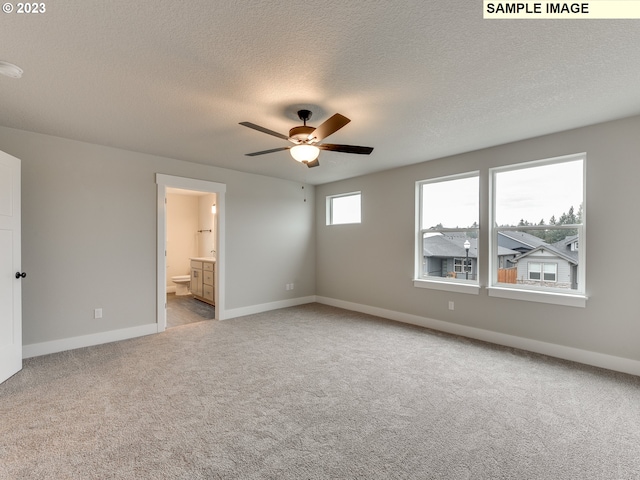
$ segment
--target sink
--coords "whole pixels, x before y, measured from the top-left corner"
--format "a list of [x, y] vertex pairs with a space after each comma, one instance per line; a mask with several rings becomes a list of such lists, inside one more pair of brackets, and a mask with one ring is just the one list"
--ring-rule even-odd
[[198, 261], [212, 262], [216, 262], [216, 257], [192, 257], [189, 259], [193, 260]]

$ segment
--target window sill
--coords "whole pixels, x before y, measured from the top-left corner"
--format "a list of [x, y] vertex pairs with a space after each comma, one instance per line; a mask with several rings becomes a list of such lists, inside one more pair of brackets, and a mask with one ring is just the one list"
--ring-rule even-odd
[[438, 290], [443, 291], [478, 295], [481, 287], [477, 284], [474, 284], [455, 282], [413, 279], [414, 287]]
[[488, 295], [494, 297], [536, 302], [559, 305], [585, 308], [587, 299], [586, 295], [572, 294], [567, 294], [552, 292], [544, 292], [511, 288], [495, 287], [487, 287]]

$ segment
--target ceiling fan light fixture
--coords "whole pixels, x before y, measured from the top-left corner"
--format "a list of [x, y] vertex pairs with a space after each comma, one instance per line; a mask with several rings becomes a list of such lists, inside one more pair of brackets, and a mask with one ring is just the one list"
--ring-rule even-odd
[[316, 128], [305, 124], [311, 116], [311, 112], [307, 110], [299, 110], [298, 114], [304, 125], [291, 128], [288, 137], [282, 134], [250, 122], [240, 122], [241, 125], [288, 141], [294, 145], [244, 154], [248, 156], [254, 156], [289, 150], [295, 160], [306, 165], [310, 168], [319, 166], [318, 156], [321, 150], [353, 154], [368, 155], [373, 151], [372, 147], [336, 144], [320, 143], [326, 138], [342, 128], [350, 122], [348, 118], [340, 114], [336, 113]]
[[296, 145], [290, 148], [290, 152], [292, 157], [297, 161], [303, 163], [310, 162], [315, 160], [319, 157], [320, 150], [316, 145], [310, 145], [302, 144], [300, 145]]

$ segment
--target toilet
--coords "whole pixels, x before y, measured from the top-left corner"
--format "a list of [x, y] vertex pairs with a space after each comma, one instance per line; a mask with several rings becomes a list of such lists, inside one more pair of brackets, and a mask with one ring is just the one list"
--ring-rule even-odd
[[188, 295], [189, 293], [190, 279], [190, 275], [183, 275], [179, 276], [174, 276], [170, 278], [176, 285], [176, 295]]

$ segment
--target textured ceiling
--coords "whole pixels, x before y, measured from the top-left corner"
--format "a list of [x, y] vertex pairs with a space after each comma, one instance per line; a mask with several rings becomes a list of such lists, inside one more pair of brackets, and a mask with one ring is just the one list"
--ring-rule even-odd
[[[482, 20], [482, 3], [465, 0], [388, 2], [379, 0], [302, 2], [297, 0], [207, 1], [58, 0], [46, 3], [45, 14], [0, 14], [0, 59], [19, 65], [25, 71], [22, 80], [0, 77], [0, 125], [243, 171], [317, 184], [640, 113], [640, 30], [638, 21], [572, 20]], [[243, 154], [287, 145], [286, 141], [237, 125], [246, 120], [283, 133], [300, 123], [294, 112], [303, 105], [315, 113], [310, 125], [317, 125], [337, 111], [353, 121], [327, 140], [333, 143], [364, 145], [376, 148], [370, 157], [322, 151], [319, 168], [309, 169], [293, 161], [286, 151], [252, 158]]]

